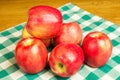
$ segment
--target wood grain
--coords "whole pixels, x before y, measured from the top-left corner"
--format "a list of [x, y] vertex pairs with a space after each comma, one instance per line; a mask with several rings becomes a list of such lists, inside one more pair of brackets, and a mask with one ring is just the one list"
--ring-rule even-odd
[[56, 8], [61, 6], [69, 2], [71, 2], [75, 4], [83, 9], [88, 11], [94, 14], [104, 18], [110, 21], [119, 25], [120, 25], [120, 0], [0, 0], [0, 31], [2, 31], [9, 28], [21, 23], [27, 21], [27, 13], [30, 8], [37, 5], [46, 5], [51, 6]]

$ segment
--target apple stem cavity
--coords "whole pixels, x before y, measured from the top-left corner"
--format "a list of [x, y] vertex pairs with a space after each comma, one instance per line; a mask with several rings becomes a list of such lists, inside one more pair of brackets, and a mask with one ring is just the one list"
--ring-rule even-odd
[[57, 62], [56, 66], [57, 72], [62, 73], [66, 72], [66, 67], [64, 66], [65, 65], [60, 62]]
[[59, 64], [60, 68], [63, 68], [64, 67], [63, 64], [59, 63], [58, 66]]

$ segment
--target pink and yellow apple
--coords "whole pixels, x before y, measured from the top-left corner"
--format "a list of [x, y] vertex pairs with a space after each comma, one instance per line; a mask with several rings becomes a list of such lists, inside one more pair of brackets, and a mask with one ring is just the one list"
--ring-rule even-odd
[[62, 16], [61, 12], [57, 9], [49, 6], [36, 6], [32, 7], [29, 11], [28, 16], [27, 26], [26, 27], [28, 32], [33, 36], [37, 38], [44, 39], [52, 38], [56, 36], [59, 32], [62, 24]]
[[55, 45], [59, 44], [60, 43], [65, 43], [63, 42], [68, 43], [80, 44], [80, 43], [82, 39], [82, 30], [78, 23], [74, 22], [69, 22], [71, 23], [64, 23], [61, 27], [60, 34], [59, 32], [58, 36], [56, 36], [53, 40], [55, 41], [53, 41]]
[[39, 72], [43, 70], [45, 68], [48, 58], [47, 60], [48, 56], [48, 53], [46, 47], [43, 42], [39, 39], [35, 38], [22, 38], [18, 43], [15, 50], [15, 59], [19, 67], [25, 72], [30, 74], [34, 74]]
[[82, 49], [79, 45], [75, 44], [67, 43], [62, 43], [60, 44], [59, 44], [51, 51], [49, 59], [49, 64], [52, 71], [57, 75], [61, 77], [69, 77], [73, 75], [79, 70], [80, 70], [81, 67], [84, 61], [84, 57]]
[[110, 38], [105, 34], [101, 32], [95, 31], [93, 32], [91, 32], [85, 36], [85, 37], [82, 44], [83, 52], [84, 50], [85, 61], [89, 66], [94, 67], [100, 67], [104, 65], [104, 63], [105, 65], [111, 55], [112, 51], [112, 44]]

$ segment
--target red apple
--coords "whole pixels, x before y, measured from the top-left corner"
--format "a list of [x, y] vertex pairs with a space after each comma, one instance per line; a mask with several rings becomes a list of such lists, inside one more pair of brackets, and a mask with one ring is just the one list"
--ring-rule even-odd
[[33, 36], [37, 38], [44, 39], [52, 38], [56, 36], [58, 33], [62, 24], [62, 15], [60, 11], [55, 8], [48, 6], [34, 6], [36, 7], [32, 7], [29, 11], [28, 18], [27, 27], [26, 27], [29, 33]]
[[47, 62], [48, 54], [47, 50], [43, 42], [40, 40], [36, 38], [23, 38], [23, 39], [19, 41], [16, 47], [15, 52], [15, 59], [19, 67], [25, 72], [30, 74], [34, 74], [39, 72], [42, 71], [45, 67]]
[[66, 42], [67, 43], [72, 43], [79, 44], [81, 42], [82, 38], [82, 31], [79, 25], [80, 24], [78, 24], [75, 22], [72, 22], [68, 23], [64, 23], [62, 27], [61, 28], [59, 35], [54, 38], [54, 44], [56, 45], [60, 43]]
[[84, 61], [84, 57], [82, 49], [79, 45], [75, 44], [67, 43], [63, 43], [59, 44], [51, 51], [49, 59], [49, 64], [52, 71], [57, 75], [61, 77], [69, 77], [73, 75], [79, 70], [80, 70], [80, 68], [82, 65]]
[[85, 37], [82, 44], [83, 52], [84, 50], [85, 61], [89, 66], [94, 67], [100, 67], [104, 65], [104, 63], [105, 65], [111, 55], [112, 51], [112, 44], [110, 38], [105, 34], [101, 32], [95, 31], [93, 32], [91, 32], [85, 36]]
[[[24, 38], [35, 37], [33, 36], [29, 33], [28, 32], [26, 29], [26, 27], [25, 25], [22, 31], [22, 38]], [[41, 39], [45, 45], [46, 47], [50, 46], [51, 42], [51, 39]]]

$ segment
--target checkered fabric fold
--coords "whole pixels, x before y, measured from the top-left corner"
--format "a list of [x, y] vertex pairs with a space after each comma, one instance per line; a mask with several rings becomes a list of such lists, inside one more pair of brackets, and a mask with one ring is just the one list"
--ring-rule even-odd
[[84, 10], [71, 3], [68, 3], [58, 8], [62, 13], [64, 21], [65, 22], [72, 22], [74, 21], [78, 23], [81, 27], [83, 31], [83, 38], [91, 31], [100, 31], [108, 35], [112, 42], [113, 48], [112, 54], [110, 58], [107, 63], [103, 66], [99, 68], [92, 68], [84, 64], [80, 70], [74, 75], [68, 78], [63, 78], [59, 77], [52, 73], [52, 71], [47, 67], [41, 72], [37, 74], [32, 75], [24, 73], [18, 66], [16, 63], [14, 55], [14, 51], [17, 43], [21, 38], [21, 32], [25, 23], [20, 24], [4, 31], [0, 32], [0, 80], [38, 80], [84, 80], [82, 79], [89, 80], [99, 80], [97, 79], [104, 80], [120, 80], [120, 27], [117, 25], [100, 17], [99, 17]]

